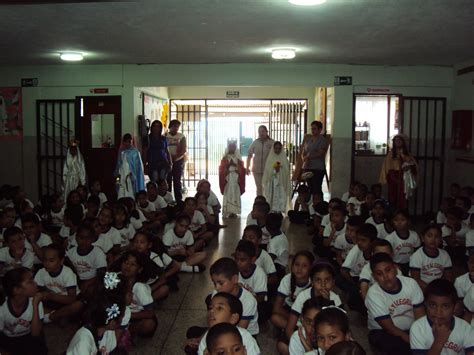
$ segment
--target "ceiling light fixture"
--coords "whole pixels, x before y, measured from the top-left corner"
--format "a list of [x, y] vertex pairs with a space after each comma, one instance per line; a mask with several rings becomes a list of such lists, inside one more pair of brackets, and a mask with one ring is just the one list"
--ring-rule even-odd
[[320, 5], [326, 2], [328, 0], [288, 0], [290, 4], [301, 6], [309, 6]]
[[296, 53], [295, 49], [289, 48], [275, 48], [277, 49], [272, 49], [272, 58], [275, 59], [291, 59], [295, 58], [296, 54]]
[[83, 60], [83, 56], [81, 53], [73, 52], [63, 52], [65, 53], [60, 53], [60, 59], [64, 61], [81, 61]]

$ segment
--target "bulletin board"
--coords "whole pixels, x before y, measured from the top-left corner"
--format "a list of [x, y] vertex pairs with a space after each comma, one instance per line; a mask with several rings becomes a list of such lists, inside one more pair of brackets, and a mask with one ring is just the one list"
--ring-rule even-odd
[[142, 95], [142, 115], [151, 122], [158, 120], [162, 121], [163, 127], [167, 127], [168, 123], [168, 119], [169, 109], [168, 100], [166, 99], [151, 95], [143, 92]]
[[11, 87], [9, 88], [0, 88], [0, 140], [23, 140], [23, 128], [22, 105], [22, 90], [18, 87]]

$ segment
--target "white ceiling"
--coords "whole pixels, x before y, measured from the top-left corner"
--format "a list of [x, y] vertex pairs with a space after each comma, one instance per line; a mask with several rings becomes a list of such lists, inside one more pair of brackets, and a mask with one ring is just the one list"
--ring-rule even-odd
[[268, 51], [271, 47], [288, 46], [297, 48], [296, 62], [414, 65], [452, 65], [474, 58], [474, 0], [328, 0], [326, 4], [314, 7], [297, 7], [284, 0], [140, 0], [132, 1], [74, 3], [27, 5], [0, 5], [0, 64], [59, 64], [57, 52], [70, 50], [86, 52], [85, 64], [140, 63], [264, 63], [273, 62]]

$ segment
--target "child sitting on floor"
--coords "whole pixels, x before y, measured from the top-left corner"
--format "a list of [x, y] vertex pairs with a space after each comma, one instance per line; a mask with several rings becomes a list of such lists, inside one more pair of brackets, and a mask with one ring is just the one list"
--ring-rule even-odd
[[274, 261], [277, 272], [277, 275], [280, 280], [286, 273], [286, 268], [288, 264], [289, 256], [289, 245], [288, 240], [285, 234], [281, 231], [283, 216], [279, 213], [269, 213], [266, 220], [266, 227], [271, 237], [268, 243], [267, 250], [270, 255]]
[[6, 246], [0, 249], [0, 276], [2, 276], [8, 271], [19, 267], [23, 267], [31, 270], [33, 268], [34, 258], [34, 254], [25, 248], [25, 236], [23, 232], [20, 228], [13, 226], [14, 227], [7, 228], [3, 235]]

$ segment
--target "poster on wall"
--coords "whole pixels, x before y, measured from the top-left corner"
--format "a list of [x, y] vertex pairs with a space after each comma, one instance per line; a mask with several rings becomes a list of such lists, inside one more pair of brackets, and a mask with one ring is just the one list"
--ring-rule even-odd
[[163, 127], [167, 127], [168, 105], [167, 100], [149, 95], [143, 92], [143, 114], [146, 118], [152, 122], [156, 120], [161, 120], [163, 124]]
[[14, 87], [12, 88], [0, 88], [0, 140], [21, 140], [23, 136], [22, 100], [21, 93], [22, 93], [21, 88]]

